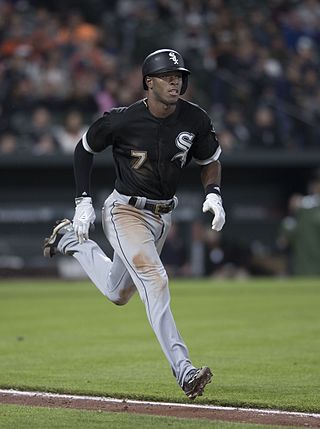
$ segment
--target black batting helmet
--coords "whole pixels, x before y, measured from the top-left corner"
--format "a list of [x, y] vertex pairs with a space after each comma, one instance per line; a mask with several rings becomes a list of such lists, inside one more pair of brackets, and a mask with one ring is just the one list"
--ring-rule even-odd
[[181, 55], [176, 51], [168, 49], [162, 49], [154, 52], [147, 56], [144, 61], [142, 66], [143, 84], [144, 89], [147, 90], [148, 88], [145, 81], [145, 77], [160, 74], [165, 72], [174, 71], [182, 71], [182, 86], [180, 94], [184, 94], [187, 88], [188, 84], [188, 76], [191, 72], [185, 68], [184, 61]]

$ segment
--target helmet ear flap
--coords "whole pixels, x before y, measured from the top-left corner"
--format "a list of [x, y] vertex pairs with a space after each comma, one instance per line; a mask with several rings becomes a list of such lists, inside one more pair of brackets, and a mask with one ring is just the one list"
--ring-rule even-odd
[[188, 74], [184, 73], [183, 72], [182, 81], [183, 79], [182, 87], [180, 93], [180, 95], [182, 95], [186, 92], [188, 85]]

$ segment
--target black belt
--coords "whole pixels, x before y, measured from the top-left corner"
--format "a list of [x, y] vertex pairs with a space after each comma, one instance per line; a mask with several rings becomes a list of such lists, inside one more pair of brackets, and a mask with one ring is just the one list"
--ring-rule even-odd
[[[173, 199], [171, 202], [167, 204], [163, 203], [150, 203], [146, 202], [144, 206], [140, 208], [143, 209], [148, 210], [156, 214], [163, 214], [171, 212], [174, 209], [175, 205], [175, 203]], [[128, 203], [132, 206], [136, 207], [136, 204], [138, 200], [139, 199], [135, 197], [131, 197]]]

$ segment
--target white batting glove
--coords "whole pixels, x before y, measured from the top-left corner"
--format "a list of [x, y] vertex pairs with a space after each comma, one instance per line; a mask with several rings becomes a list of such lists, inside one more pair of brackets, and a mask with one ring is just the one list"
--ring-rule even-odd
[[212, 193], [210, 193], [206, 196], [206, 200], [203, 204], [203, 212], [207, 212], [209, 211], [214, 214], [214, 217], [212, 223], [212, 229], [217, 231], [221, 230], [225, 222], [225, 212], [222, 205], [222, 200], [220, 196], [216, 194]]
[[94, 209], [92, 205], [92, 201], [91, 197], [81, 197], [75, 199], [76, 206], [75, 208], [75, 212], [73, 220], [73, 225], [74, 231], [80, 244], [89, 239], [89, 229], [91, 224], [93, 224], [96, 218]]

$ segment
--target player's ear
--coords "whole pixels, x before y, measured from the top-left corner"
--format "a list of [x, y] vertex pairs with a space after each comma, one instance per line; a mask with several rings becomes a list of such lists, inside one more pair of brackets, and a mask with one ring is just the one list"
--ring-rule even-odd
[[146, 84], [148, 87], [148, 89], [151, 89], [153, 84], [153, 80], [152, 77], [148, 76], [146, 76], [145, 80]]

